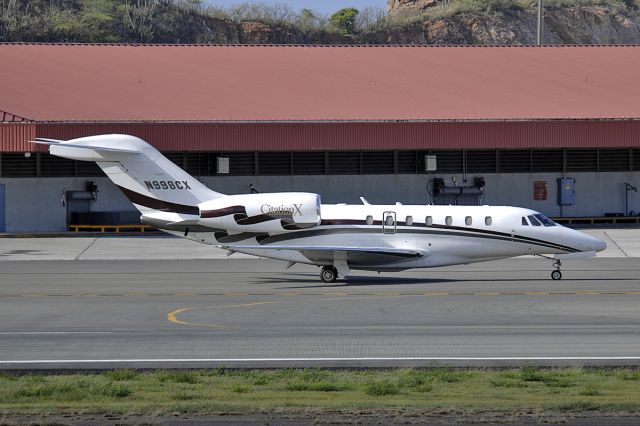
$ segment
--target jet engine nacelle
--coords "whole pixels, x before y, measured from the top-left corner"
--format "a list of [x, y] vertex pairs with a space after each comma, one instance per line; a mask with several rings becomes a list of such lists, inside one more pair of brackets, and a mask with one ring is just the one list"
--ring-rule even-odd
[[236, 232], [277, 233], [309, 228], [319, 225], [321, 219], [320, 208], [321, 203], [319, 194], [298, 192], [287, 192], [283, 193], [267, 193], [232, 195], [219, 198], [199, 204], [200, 214], [199, 224], [213, 228]]

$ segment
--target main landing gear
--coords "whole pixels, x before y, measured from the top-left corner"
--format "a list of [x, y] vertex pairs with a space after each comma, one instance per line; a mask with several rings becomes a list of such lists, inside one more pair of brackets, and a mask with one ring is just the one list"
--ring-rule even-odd
[[337, 270], [334, 266], [331, 266], [327, 265], [322, 267], [320, 276], [322, 281], [325, 283], [332, 283], [336, 281], [338, 275], [338, 271]]
[[555, 270], [551, 272], [551, 276], [552, 280], [559, 280], [562, 278], [562, 274], [560, 270], [561, 265], [561, 261], [557, 259], [553, 261], [553, 268], [554, 266]]

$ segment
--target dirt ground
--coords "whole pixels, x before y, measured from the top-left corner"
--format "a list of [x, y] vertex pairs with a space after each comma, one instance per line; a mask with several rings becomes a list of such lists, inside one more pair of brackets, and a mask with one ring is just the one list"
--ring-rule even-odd
[[315, 411], [290, 411], [255, 413], [250, 415], [235, 413], [189, 414], [183, 413], [164, 413], [156, 415], [67, 413], [68, 414], [50, 413], [27, 414], [19, 413], [0, 413], [0, 426], [27, 425], [69, 426], [84, 425], [108, 426], [143, 425], [188, 425], [193, 424], [246, 426], [251, 425], [285, 426], [300, 425], [388, 425], [399, 424], [405, 425], [420, 424], [447, 425], [537, 425], [541, 424], [554, 425], [577, 425], [596, 426], [619, 425], [623, 426], [640, 425], [640, 412], [616, 412], [612, 413], [594, 412], [492, 412], [477, 412], [473, 413], [441, 411], [431, 412], [399, 409], [395, 410]]

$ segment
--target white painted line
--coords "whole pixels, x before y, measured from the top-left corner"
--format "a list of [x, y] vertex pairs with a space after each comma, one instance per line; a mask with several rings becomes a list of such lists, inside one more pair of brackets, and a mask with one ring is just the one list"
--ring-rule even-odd
[[48, 363], [52, 364], [75, 363], [157, 363], [161, 362], [168, 363], [195, 362], [235, 362], [239, 363], [246, 362], [310, 362], [327, 361], [331, 362], [340, 361], [596, 361], [600, 360], [605, 361], [636, 361], [640, 360], [640, 356], [586, 356], [582, 357], [382, 357], [334, 358], [206, 358], [184, 359], [177, 358], [157, 359], [86, 359], [76, 360], [72, 359], [52, 360], [0, 360], [0, 364], [27, 364]]

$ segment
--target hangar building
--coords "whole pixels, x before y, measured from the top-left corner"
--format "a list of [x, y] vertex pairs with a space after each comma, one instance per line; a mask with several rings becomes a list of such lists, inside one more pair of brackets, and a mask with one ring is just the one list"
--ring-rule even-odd
[[[29, 143], [35, 137], [66, 139], [105, 133], [126, 133], [142, 137], [209, 186], [223, 193], [247, 193], [251, 184], [263, 192], [300, 190], [321, 193], [324, 202], [360, 203], [360, 195], [373, 203], [477, 203], [528, 206], [551, 216], [594, 216], [640, 210], [640, 195], [626, 189], [640, 184], [640, 46], [550, 46], [546, 47], [284, 46], [22, 44], [1, 44], [0, 57], [0, 232], [61, 231], [77, 220], [135, 221], [131, 205], [94, 164], [51, 157], [44, 147]], [[568, 187], [575, 198], [559, 206], [558, 197]], [[450, 196], [461, 187], [468, 187], [471, 196]]]

